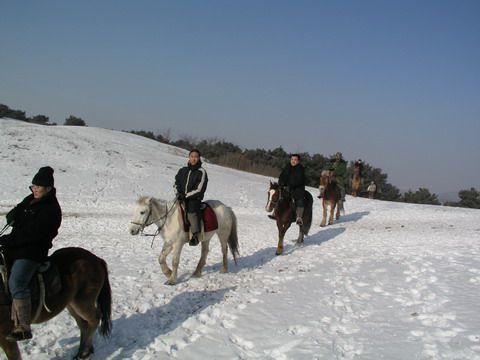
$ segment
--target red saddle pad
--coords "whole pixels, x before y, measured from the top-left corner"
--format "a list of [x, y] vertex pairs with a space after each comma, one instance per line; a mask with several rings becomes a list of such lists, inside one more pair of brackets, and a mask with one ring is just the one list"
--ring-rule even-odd
[[[202, 203], [201, 215], [204, 226], [204, 232], [208, 232], [213, 231], [218, 229], [218, 223], [216, 215], [213, 209], [206, 203]], [[184, 222], [184, 228], [185, 232], [189, 232], [189, 226], [186, 222], [185, 219], [185, 215], [183, 205], [181, 208], [182, 214], [182, 218]]]

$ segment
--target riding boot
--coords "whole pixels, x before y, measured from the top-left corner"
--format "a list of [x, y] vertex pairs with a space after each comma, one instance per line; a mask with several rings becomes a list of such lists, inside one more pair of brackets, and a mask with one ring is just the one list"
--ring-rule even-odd
[[304, 209], [304, 207], [297, 207], [296, 210], [296, 224], [301, 225], [303, 224], [303, 220], [302, 220]]
[[10, 334], [6, 336], [6, 339], [11, 342], [15, 342], [20, 341], [27, 340], [32, 338], [32, 334], [30, 325], [31, 321], [31, 301], [30, 297], [25, 299], [13, 299], [13, 303], [12, 306], [14, 310], [15, 316], [15, 321], [16, 325]]
[[344, 203], [346, 201], [345, 198], [345, 189], [341, 189], [341, 199]]
[[190, 228], [192, 233], [192, 237], [190, 240], [189, 245], [191, 246], [195, 246], [199, 244], [198, 236], [200, 232], [199, 215], [195, 212], [193, 213], [188, 213], [188, 219], [190, 223]]

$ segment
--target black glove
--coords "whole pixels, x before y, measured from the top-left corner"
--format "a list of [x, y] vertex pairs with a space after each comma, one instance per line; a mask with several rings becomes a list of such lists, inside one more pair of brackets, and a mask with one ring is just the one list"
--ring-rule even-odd
[[178, 195], [177, 193], [177, 199], [182, 202], [185, 200], [185, 196], [183, 194], [179, 193]]
[[6, 220], [8, 225], [12, 225], [14, 221], [15, 216], [15, 212], [16, 211], [12, 210], [6, 215]]

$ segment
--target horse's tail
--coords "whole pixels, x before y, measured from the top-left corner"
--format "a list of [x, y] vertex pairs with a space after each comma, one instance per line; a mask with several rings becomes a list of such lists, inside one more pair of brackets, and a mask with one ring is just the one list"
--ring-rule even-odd
[[236, 257], [240, 255], [239, 252], [238, 236], [237, 229], [237, 219], [235, 214], [231, 208], [228, 208], [232, 219], [232, 223], [229, 236], [228, 239], [228, 245], [233, 256], [236, 265]]
[[307, 218], [303, 225], [303, 230], [305, 235], [308, 235], [312, 222], [313, 212], [313, 198], [309, 191], [305, 191], [306, 206], [305, 211], [307, 211]]
[[97, 306], [101, 312], [102, 315], [101, 320], [100, 333], [103, 337], [107, 337], [110, 335], [112, 328], [111, 315], [112, 301], [111, 290], [108, 273], [108, 267], [105, 261], [99, 258], [104, 269], [105, 273], [105, 278], [104, 282], [97, 299]]

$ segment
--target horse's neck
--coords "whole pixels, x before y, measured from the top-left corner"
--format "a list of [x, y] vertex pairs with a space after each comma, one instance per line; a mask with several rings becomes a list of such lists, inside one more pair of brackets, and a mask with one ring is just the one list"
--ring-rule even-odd
[[152, 198], [152, 212], [151, 216], [156, 220], [157, 220], [164, 216], [166, 212], [165, 210], [168, 206], [168, 202], [167, 201], [155, 198]]
[[161, 218], [163, 223], [165, 223], [167, 219], [175, 214], [179, 209], [179, 205], [178, 201], [171, 202], [169, 201], [153, 198], [152, 199], [152, 217], [154, 217], [157, 223]]

